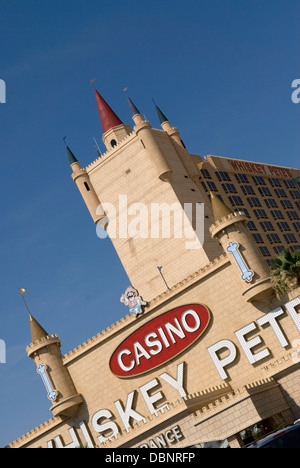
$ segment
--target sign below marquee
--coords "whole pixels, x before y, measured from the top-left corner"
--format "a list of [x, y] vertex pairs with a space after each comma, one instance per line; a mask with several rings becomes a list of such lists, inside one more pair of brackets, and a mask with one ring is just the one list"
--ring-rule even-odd
[[182, 353], [199, 339], [204, 334], [211, 320], [211, 314], [208, 308], [202, 304], [190, 304], [175, 308], [149, 321], [134, 332], [120, 344], [113, 354], [110, 360], [110, 369], [117, 376], [121, 378], [127, 378], [137, 376], [143, 374], [160, 366]]

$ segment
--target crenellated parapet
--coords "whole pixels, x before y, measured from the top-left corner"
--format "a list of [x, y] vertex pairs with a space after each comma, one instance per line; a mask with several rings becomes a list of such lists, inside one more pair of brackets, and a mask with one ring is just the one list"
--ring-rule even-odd
[[219, 232], [223, 231], [224, 230], [230, 226], [235, 223], [240, 223], [246, 221], [247, 221], [247, 217], [243, 211], [239, 211], [237, 212], [233, 212], [226, 215], [219, 219], [215, 220], [214, 224], [209, 228], [209, 230], [213, 238], [217, 236]]

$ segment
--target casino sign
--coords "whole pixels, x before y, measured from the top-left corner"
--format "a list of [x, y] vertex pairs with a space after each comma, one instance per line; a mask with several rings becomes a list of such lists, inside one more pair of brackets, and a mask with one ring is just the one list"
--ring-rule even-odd
[[175, 308], [151, 320], [134, 332], [120, 344], [113, 354], [110, 360], [110, 369], [117, 376], [121, 378], [127, 378], [137, 376], [159, 367], [183, 352], [201, 338], [209, 326], [211, 318], [211, 314], [208, 308], [201, 304], [190, 304]]

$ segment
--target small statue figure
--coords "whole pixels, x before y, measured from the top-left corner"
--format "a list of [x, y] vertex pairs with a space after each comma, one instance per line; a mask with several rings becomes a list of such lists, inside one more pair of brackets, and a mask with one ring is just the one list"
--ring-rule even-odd
[[135, 316], [136, 317], [144, 312], [142, 306], [148, 304], [144, 301], [142, 299], [139, 295], [137, 290], [131, 286], [126, 289], [125, 294], [121, 295], [120, 302], [124, 303], [125, 305], [129, 307], [130, 313], [134, 314]]

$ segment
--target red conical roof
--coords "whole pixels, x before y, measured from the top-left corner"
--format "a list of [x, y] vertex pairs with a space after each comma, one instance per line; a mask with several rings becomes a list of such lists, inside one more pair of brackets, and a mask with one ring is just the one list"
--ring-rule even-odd
[[122, 122], [98, 92], [95, 88], [95, 94], [99, 113], [103, 131], [103, 133], [105, 133], [110, 129], [119, 125], [123, 124]]

